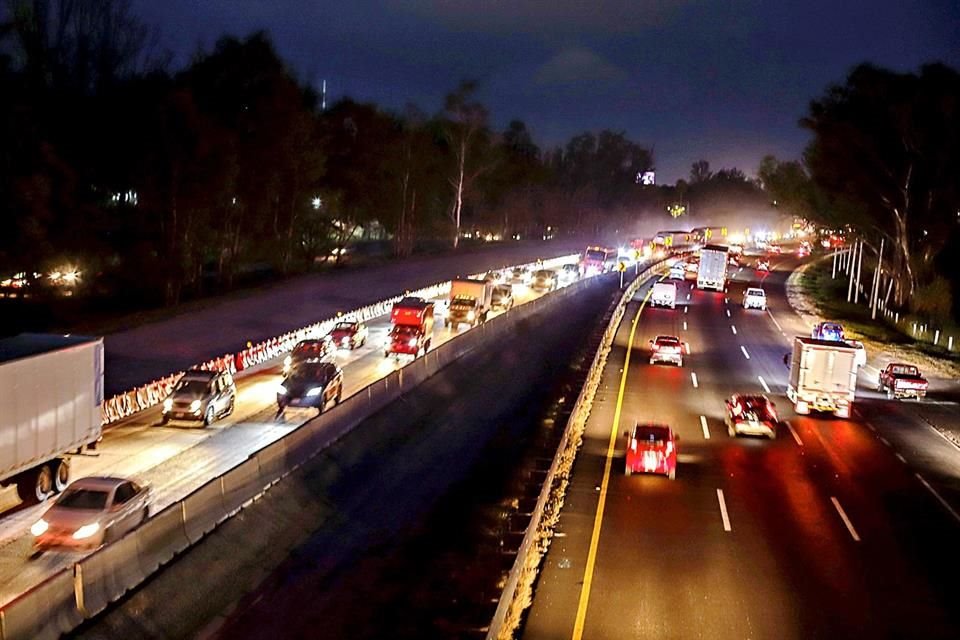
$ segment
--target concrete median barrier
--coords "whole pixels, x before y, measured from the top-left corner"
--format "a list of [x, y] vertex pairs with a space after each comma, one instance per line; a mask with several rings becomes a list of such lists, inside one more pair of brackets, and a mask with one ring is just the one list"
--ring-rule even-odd
[[184, 530], [190, 542], [194, 544], [226, 517], [227, 512], [223, 502], [221, 484], [222, 476], [213, 479], [190, 494], [180, 503], [182, 507]]
[[75, 581], [77, 607], [89, 618], [102, 611], [113, 601], [144, 580], [146, 576], [142, 571], [139, 563], [137, 538], [138, 532], [134, 531], [120, 539], [105, 546], [96, 552], [84, 558], [74, 566], [79, 580]]
[[260, 472], [260, 467], [257, 459], [254, 455], [222, 477], [223, 502], [224, 508], [227, 514], [232, 514], [248, 501], [260, 493], [269, 482], [265, 482]]
[[254, 455], [258, 463], [261, 480], [267, 485], [271, 484], [287, 472], [290, 467], [287, 460], [287, 447], [284, 439], [280, 439], [272, 443]]
[[161, 566], [172, 559], [176, 554], [189, 547], [191, 543], [183, 526], [182, 509], [179, 502], [154, 515], [143, 525], [137, 529], [137, 555], [141, 569], [145, 575], [150, 575]]
[[16, 600], [4, 606], [0, 613], [0, 637], [4, 640], [56, 640], [80, 624], [84, 618], [76, 605], [74, 586], [74, 576], [72, 570], [64, 570], [52, 576]]

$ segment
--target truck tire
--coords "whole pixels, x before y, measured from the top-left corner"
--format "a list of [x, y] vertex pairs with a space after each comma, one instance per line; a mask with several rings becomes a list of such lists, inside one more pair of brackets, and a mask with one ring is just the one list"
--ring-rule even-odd
[[629, 478], [632, 474], [632, 470], [629, 464], [625, 464], [625, 476]]
[[53, 476], [54, 480], [53, 487], [54, 492], [61, 493], [69, 484], [69, 462], [65, 458], [58, 461]]
[[212, 403], [207, 409], [205, 413], [203, 422], [204, 426], [210, 426], [214, 422], [215, 418], [215, 414], [213, 406], [212, 407]]
[[53, 473], [48, 464], [43, 464], [21, 475], [18, 480], [17, 485], [17, 491], [19, 496], [22, 501], [28, 504], [34, 504], [43, 502], [53, 493]]
[[886, 389], [887, 397], [887, 398], [891, 400], [895, 399], [895, 390], [891, 387]]

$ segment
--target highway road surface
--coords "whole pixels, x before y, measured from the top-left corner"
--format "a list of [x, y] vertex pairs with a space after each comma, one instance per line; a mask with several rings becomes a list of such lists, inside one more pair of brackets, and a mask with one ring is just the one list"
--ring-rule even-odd
[[[160, 407], [142, 412], [109, 428], [94, 454], [73, 457], [71, 464], [71, 478], [95, 475], [114, 475], [134, 478], [153, 487], [154, 497], [151, 513], [156, 513], [246, 459], [253, 453], [282, 437], [316, 414], [314, 409], [288, 409], [282, 418], [276, 419], [276, 389], [282, 378], [282, 363], [276, 361], [259, 366], [237, 380], [238, 396], [235, 413], [206, 428], [185, 423], [160, 426]], [[41, 505], [13, 510], [0, 516], [0, 604], [6, 603], [52, 574], [68, 566], [80, 556], [67, 552], [48, 552], [39, 557], [31, 557], [32, 538], [28, 530], [48, 506]], [[344, 398], [409, 362], [409, 357], [383, 358], [383, 344], [390, 326], [388, 314], [368, 323], [369, 337], [366, 345], [354, 351], [339, 351], [335, 359], [344, 369]], [[464, 325], [456, 331], [436, 323], [432, 346], [438, 346], [469, 328]], [[521, 304], [540, 295], [523, 285], [514, 285], [515, 304]], [[16, 492], [8, 488], [4, 496], [8, 501]]]
[[[960, 563], [956, 549], [960, 530], [960, 451], [923, 420], [958, 421], [958, 406], [947, 401], [916, 403], [889, 401], [875, 393], [876, 373], [862, 370], [857, 407], [851, 420], [794, 415], [784, 395], [787, 372], [782, 360], [793, 335], [809, 333], [786, 302], [782, 285], [796, 261], [786, 258], [768, 278], [747, 266], [736, 273], [728, 295], [691, 289], [689, 281], [682, 285], [678, 309], [649, 308], [639, 298], [630, 305], [619, 332], [592, 412], [557, 531], [547, 555], [522, 635], [527, 640], [646, 638], [960, 638], [960, 612], [955, 595]], [[637, 420], [671, 424], [680, 436], [678, 477], [624, 475], [624, 431]], [[723, 422], [723, 399], [738, 392], [768, 391], [785, 421], [776, 440], [729, 437]], [[678, 335], [692, 347], [682, 367], [649, 364], [648, 340], [658, 334]], [[741, 308], [742, 289], [763, 279], [772, 313]]]

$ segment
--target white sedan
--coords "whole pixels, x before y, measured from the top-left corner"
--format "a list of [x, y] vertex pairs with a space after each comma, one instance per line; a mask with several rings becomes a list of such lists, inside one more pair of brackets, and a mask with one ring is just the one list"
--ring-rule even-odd
[[127, 479], [115, 477], [86, 477], [78, 480], [69, 485], [42, 517], [30, 529], [34, 539], [34, 552], [39, 553], [50, 549], [91, 550], [121, 537], [147, 519], [149, 515], [150, 489]]

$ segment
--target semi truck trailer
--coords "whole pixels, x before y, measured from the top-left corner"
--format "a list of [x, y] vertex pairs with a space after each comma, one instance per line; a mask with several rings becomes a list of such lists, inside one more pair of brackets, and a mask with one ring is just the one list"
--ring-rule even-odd
[[0, 341], [0, 482], [5, 485], [14, 484], [22, 501], [40, 502], [63, 490], [70, 481], [70, 456], [96, 444], [102, 433], [101, 407], [103, 400], [103, 339], [90, 337], [36, 334], [23, 334]]

